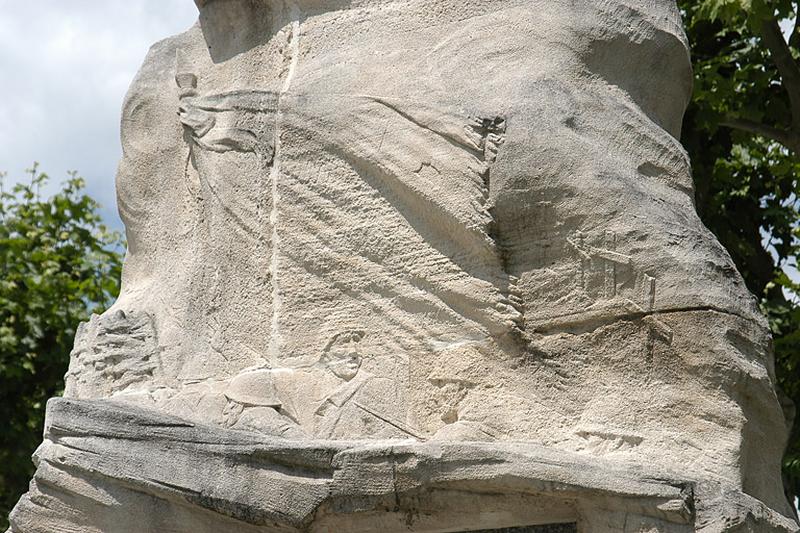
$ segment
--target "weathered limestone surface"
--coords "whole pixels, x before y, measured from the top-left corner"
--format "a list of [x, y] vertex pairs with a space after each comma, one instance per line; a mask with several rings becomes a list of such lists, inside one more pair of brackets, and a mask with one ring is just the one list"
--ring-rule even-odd
[[576, 524], [580, 531], [603, 532], [629, 531], [706, 532], [731, 531], [793, 531], [793, 523], [751, 497], [725, 492], [721, 484], [682, 481], [651, 465], [621, 464], [521, 442], [487, 443], [423, 443], [416, 441], [293, 441], [246, 432], [197, 425], [150, 410], [106, 401], [53, 400], [50, 404], [45, 444], [37, 451], [38, 470], [30, 491], [12, 514], [13, 532], [77, 532], [88, 533], [161, 531], [178, 532], [346, 532], [401, 531], [447, 532], [555, 523]]
[[118, 196], [129, 242], [121, 297], [111, 310], [80, 328], [65, 393], [73, 400], [53, 404], [34, 488], [16, 510], [14, 531], [42, 531], [55, 519], [63, 531], [127, 531], [116, 517], [135, 508], [154, 516], [153, 531], [200, 531], [239, 530], [400, 531], [450, 531], [573, 522], [585, 531], [792, 531], [778, 473], [787, 427], [776, 395], [768, 328], [728, 255], [695, 215], [689, 160], [677, 139], [691, 88], [691, 66], [679, 13], [672, 0], [204, 0], [196, 27], [153, 46], [124, 103]]

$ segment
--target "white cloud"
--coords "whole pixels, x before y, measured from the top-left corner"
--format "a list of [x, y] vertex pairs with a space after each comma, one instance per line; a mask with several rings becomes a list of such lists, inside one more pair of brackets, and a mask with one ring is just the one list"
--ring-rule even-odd
[[122, 100], [129, 84], [141, 64], [150, 45], [163, 38], [185, 30], [196, 21], [197, 12], [192, 0], [37, 0], [30, 2], [15, 0], [0, 0], [0, 170], [7, 170], [11, 179], [22, 177], [23, 171], [35, 161], [58, 182], [65, 177], [68, 170], [77, 170], [87, 179], [89, 192], [103, 204], [103, 216], [112, 225], [120, 229], [114, 198], [114, 176], [121, 151], [119, 144], [119, 117]]

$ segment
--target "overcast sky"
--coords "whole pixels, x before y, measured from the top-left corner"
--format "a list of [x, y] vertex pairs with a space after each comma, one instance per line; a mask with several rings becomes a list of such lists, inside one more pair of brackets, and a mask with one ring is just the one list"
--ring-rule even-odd
[[38, 161], [55, 182], [61, 181], [69, 170], [76, 170], [87, 179], [90, 194], [102, 203], [104, 219], [116, 229], [121, 229], [114, 198], [114, 177], [121, 152], [119, 140], [119, 119], [123, 96], [152, 43], [184, 30], [196, 21], [197, 9], [191, 0], [0, 0], [0, 171], [8, 171], [8, 179], [20, 178], [33, 161]]

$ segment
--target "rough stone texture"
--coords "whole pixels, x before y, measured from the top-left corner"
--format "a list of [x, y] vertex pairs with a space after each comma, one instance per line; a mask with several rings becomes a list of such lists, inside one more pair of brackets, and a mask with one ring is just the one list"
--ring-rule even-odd
[[11, 515], [12, 532], [140, 533], [144, 531], [184, 533], [240, 532], [453, 532], [559, 523], [576, 524], [581, 532], [706, 532], [735, 531], [794, 532], [794, 524], [749, 496], [726, 494], [718, 483], [682, 481], [653, 465], [616, 462], [521, 442], [485, 443], [423, 443], [416, 441], [293, 441], [252, 433], [198, 425], [128, 404], [103, 401], [52, 400], [49, 406], [45, 441], [36, 454], [38, 469], [30, 490]]
[[[52, 428], [73, 424], [65, 413], [53, 412], [34, 491], [15, 513], [19, 531], [38, 528], [36, 499], [63, 450], [68, 472], [104, 472], [97, 505], [88, 516], [77, 500], [64, 505], [85, 519], [116, 521], [117, 500], [140, 510], [157, 505], [156, 519], [200, 531], [229, 515], [258, 527], [295, 528], [325, 520], [353, 520], [329, 527], [403, 529], [396, 515], [375, 511], [400, 493], [389, 480], [401, 463], [411, 470], [410, 492], [436, 489], [435, 471], [473, 495], [445, 495], [440, 503], [474, 514], [469, 497], [491, 507], [483, 475], [488, 471], [499, 508], [521, 494], [537, 493], [524, 505], [543, 510], [540, 523], [581, 520], [585, 531], [784, 531], [774, 512], [789, 515], [778, 472], [787, 429], [775, 392], [768, 328], [732, 261], [695, 214], [689, 162], [677, 139], [692, 83], [688, 47], [674, 0], [205, 0], [196, 27], [153, 46], [124, 103], [118, 195], [129, 243], [121, 297], [112, 309], [80, 329], [67, 379], [67, 397], [122, 401], [185, 420], [169, 431], [129, 442], [122, 424], [106, 435], [99, 410], [85, 419], [95, 433], [63, 438]], [[682, 486], [619, 474], [634, 463], [674, 474]], [[185, 442], [188, 424], [203, 424], [223, 444]], [[278, 438], [279, 462], [240, 430]], [[699, 511], [664, 517], [658, 506], [681, 500]], [[57, 494], [90, 491], [71, 479], [54, 483]], [[75, 438], [98, 454], [64, 452]], [[569, 503], [558, 503], [557, 482], [569, 483]], [[476, 517], [468, 525], [488, 529], [531, 524], [479, 523]], [[454, 531], [442, 521], [420, 531]], [[686, 497], [673, 494], [689, 487], [709, 487]], [[293, 471], [310, 456], [326, 459]], [[193, 515], [189, 504], [218, 513]], [[417, 444], [386, 444], [387, 439], [411, 439]]]
[[521, 527], [506, 528], [487, 530], [476, 531], [475, 533], [576, 533], [577, 529], [576, 524], [556, 524], [552, 525], [545, 525]]

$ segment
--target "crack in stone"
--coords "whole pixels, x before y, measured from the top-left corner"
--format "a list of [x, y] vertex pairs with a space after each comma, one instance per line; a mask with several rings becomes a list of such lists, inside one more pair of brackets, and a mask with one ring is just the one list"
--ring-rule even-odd
[[270, 263], [270, 277], [272, 285], [272, 313], [268, 351], [269, 361], [273, 368], [279, 366], [280, 352], [280, 316], [282, 300], [280, 286], [279, 268], [280, 256], [280, 235], [278, 229], [279, 215], [280, 193], [278, 182], [281, 172], [282, 155], [281, 150], [281, 109], [282, 97], [290, 90], [299, 59], [300, 19], [300, 11], [297, 5], [287, 3], [292, 21], [291, 35], [289, 45], [291, 49], [291, 58], [289, 70], [281, 91], [278, 95], [275, 115], [274, 156], [270, 173], [272, 207], [269, 219], [272, 229], [271, 243], [272, 247], [272, 255]]
[[533, 325], [531, 332], [548, 336], [562, 333], [579, 334], [590, 333], [601, 327], [614, 324], [615, 322], [642, 320], [650, 317], [657, 318], [664, 315], [699, 312], [714, 312], [731, 316], [748, 321], [754, 320], [738, 313], [713, 306], [689, 306], [675, 308], [646, 311], [625, 310], [621, 312], [606, 308], [594, 312], [590, 311], [555, 317], [548, 322], [543, 322]]

